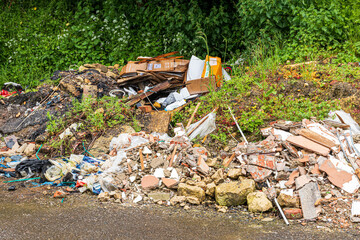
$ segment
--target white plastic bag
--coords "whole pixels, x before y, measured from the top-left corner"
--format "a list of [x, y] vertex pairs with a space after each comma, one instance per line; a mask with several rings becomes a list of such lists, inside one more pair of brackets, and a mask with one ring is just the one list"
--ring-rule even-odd
[[[191, 124], [187, 132], [188, 134], [191, 132], [192, 132], [189, 137], [190, 140], [192, 140], [196, 137], [198, 136], [203, 137], [209, 134], [215, 130], [216, 130], [216, 123], [215, 125], [216, 114], [214, 111], [203, 118], [199, 121], [193, 124]], [[193, 132], [191, 131], [195, 128], [196, 128]], [[203, 119], [208, 118], [205, 120]]]

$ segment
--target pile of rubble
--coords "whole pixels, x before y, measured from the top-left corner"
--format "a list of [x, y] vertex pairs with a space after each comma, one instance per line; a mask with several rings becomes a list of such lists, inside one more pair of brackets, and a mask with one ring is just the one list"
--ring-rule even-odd
[[[270, 123], [269, 127], [261, 129], [264, 141], [249, 143], [238, 125], [243, 141], [216, 153], [192, 142], [196, 137], [204, 138], [216, 129], [216, 109], [195, 123], [191, 123], [199, 105], [195, 109], [187, 127], [178, 124], [173, 130], [174, 136], [170, 137], [167, 133], [171, 116], [167, 112], [180, 107], [209, 91], [208, 86], [220, 87], [222, 81], [228, 78], [218, 58], [208, 57], [204, 61], [193, 56], [190, 60], [181, 59], [170, 53], [151, 58], [141, 56], [137, 62], [130, 62], [119, 72], [117, 66], [104, 66], [100, 64], [86, 64], [77, 70], [55, 72], [53, 79], [61, 78], [57, 87], [41, 87], [37, 93], [24, 93], [1, 100], [0, 109], [4, 110], [0, 118], [0, 131], [7, 136], [0, 143], [0, 175], [7, 178], [21, 178], [6, 182], [37, 181], [38, 186], [49, 185], [60, 188], [53, 197], [65, 198], [69, 192], [88, 192], [98, 195], [99, 201], [106, 201], [140, 203], [155, 202], [159, 204], [176, 205], [188, 208], [192, 205], [215, 205], [219, 211], [226, 212], [229, 207], [243, 205], [251, 212], [268, 212], [276, 208], [287, 224], [290, 219], [319, 220], [334, 223], [346, 228], [351, 222], [360, 222], [360, 202], [358, 194], [360, 170], [360, 127], [349, 115], [342, 111], [330, 112], [328, 120], [305, 119], [301, 122], [279, 121]], [[118, 136], [97, 137], [86, 147], [81, 140], [81, 132], [76, 132], [77, 122], [68, 127], [59, 137], [68, 135], [78, 141], [76, 154], [63, 157], [45, 157], [48, 150], [40, 138], [45, 131], [48, 115], [63, 114], [71, 107], [71, 96], [80, 100], [84, 97], [102, 98], [105, 94], [114, 97], [145, 113], [154, 111], [154, 119], [152, 126], [145, 127], [146, 131], [136, 132], [130, 127], [121, 130]], [[17, 188], [13, 184], [9, 190]]]
[[[53, 183], [57, 186], [65, 186], [60, 183], [71, 183], [80, 193], [89, 191], [98, 194], [99, 201], [131, 202], [136, 203], [155, 202], [161, 204], [179, 205], [187, 208], [191, 205], [208, 204], [217, 204], [219, 211], [225, 212], [227, 207], [247, 204], [249, 212], [264, 212], [272, 210], [275, 205], [286, 219], [320, 220], [337, 223], [344, 227], [348, 226], [350, 222], [359, 222], [359, 204], [357, 191], [360, 186], [359, 177], [359, 156], [360, 144], [355, 144], [359, 139], [360, 128], [350, 116], [341, 110], [330, 114], [336, 119], [320, 121], [305, 119], [301, 122], [278, 121], [270, 123], [270, 127], [261, 130], [266, 139], [255, 143], [242, 142], [232, 149], [226, 149], [218, 153], [209, 152], [205, 147], [193, 145], [189, 137], [193, 131], [194, 126], [199, 129], [206, 121], [200, 121], [191, 125], [188, 129], [180, 126], [174, 129], [175, 137], [170, 137], [165, 133], [154, 133], [136, 132], [130, 129], [125, 133], [111, 139], [108, 151], [95, 157], [80, 155], [71, 155], [68, 159], [28, 160], [16, 154], [21, 152], [30, 155], [35, 153], [35, 145], [19, 146], [14, 138], [6, 138], [6, 144], [11, 150], [6, 152], [10, 157], [2, 158], [2, 173], [11, 177], [13, 172], [17, 175], [29, 179], [38, 173], [43, 184]], [[66, 193], [58, 190], [56, 196], [65, 197]]]

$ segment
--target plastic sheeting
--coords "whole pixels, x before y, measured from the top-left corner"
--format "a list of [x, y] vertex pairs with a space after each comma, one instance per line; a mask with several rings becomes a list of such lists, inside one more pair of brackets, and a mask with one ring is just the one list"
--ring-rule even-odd
[[[193, 139], [198, 136], [200, 137], [203, 137], [209, 134], [215, 130], [216, 130], [216, 123], [215, 125], [216, 114], [217, 113], [213, 112], [207, 115], [199, 121], [195, 123], [190, 125], [188, 131], [187, 130], [188, 133], [192, 132], [189, 137], [190, 140], [194, 140]], [[194, 129], [195, 129], [193, 132], [191, 131]], [[206, 119], [206, 120], [203, 119], [207, 118]], [[201, 125], [198, 124], [202, 123], [201, 124]]]

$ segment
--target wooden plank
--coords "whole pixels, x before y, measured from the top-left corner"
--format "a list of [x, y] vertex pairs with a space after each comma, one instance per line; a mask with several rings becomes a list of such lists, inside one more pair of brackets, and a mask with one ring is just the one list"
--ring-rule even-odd
[[286, 141], [294, 145], [319, 154], [324, 156], [328, 156], [329, 152], [330, 154], [330, 149], [321, 145], [302, 136], [289, 136]]
[[156, 57], [146, 59], [136, 62], [138, 64], [150, 61], [155, 60], [162, 58], [163, 58], [174, 55], [178, 53], [178, 51], [173, 51], [175, 52], [172, 52], [156, 56]]
[[336, 144], [330, 140], [323, 136], [315, 132], [304, 128], [299, 130], [299, 134], [302, 136], [328, 148], [336, 147]]
[[173, 152], [171, 156], [170, 163], [169, 162], [169, 167], [172, 167], [172, 165], [174, 158], [177, 148], [177, 145], [175, 145]]
[[165, 81], [165, 82], [160, 83], [154, 86], [150, 91], [143, 93], [137, 95], [132, 98], [128, 101], [128, 104], [131, 106], [151, 95], [156, 92], [164, 90], [170, 87], [171, 85], [169, 81]]
[[141, 147], [139, 150], [140, 161], [141, 165], [141, 170], [144, 171], [144, 161]]
[[189, 127], [198, 109], [201, 103], [200, 101], [196, 106], [194, 112], [192, 114], [190, 119], [189, 120], [187, 125], [185, 129], [187, 130]]

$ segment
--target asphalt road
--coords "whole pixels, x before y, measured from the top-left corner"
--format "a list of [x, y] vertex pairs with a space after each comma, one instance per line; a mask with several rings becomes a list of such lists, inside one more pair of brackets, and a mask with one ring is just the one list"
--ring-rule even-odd
[[12, 196], [0, 194], [0, 239], [259, 239], [263, 240], [288, 239], [359, 239], [360, 235], [356, 229], [349, 231], [334, 230], [328, 227], [320, 227], [315, 223], [310, 223], [305, 226], [295, 223], [287, 227], [280, 219], [270, 222], [263, 222], [256, 220], [252, 220], [238, 213], [219, 213], [213, 210], [209, 211], [204, 208], [197, 208], [186, 211], [180, 208], [160, 206], [154, 204], [145, 206], [129, 206], [113, 203], [107, 203], [103, 204], [96, 201], [94, 197], [77, 195], [67, 198], [62, 204], [60, 199], [52, 199], [51, 197], [35, 196], [29, 200], [30, 195], [25, 197], [21, 195], [17, 196], [15, 191]]

